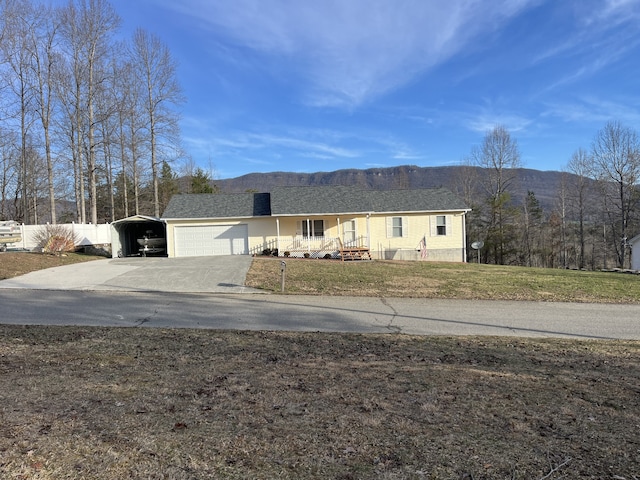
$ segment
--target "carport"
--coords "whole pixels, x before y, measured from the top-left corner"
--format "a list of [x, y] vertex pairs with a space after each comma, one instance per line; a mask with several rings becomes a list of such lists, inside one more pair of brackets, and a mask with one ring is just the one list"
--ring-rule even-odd
[[166, 225], [164, 221], [159, 218], [141, 215], [136, 215], [115, 221], [111, 224], [112, 236], [112, 257], [151, 256], [166, 256]]

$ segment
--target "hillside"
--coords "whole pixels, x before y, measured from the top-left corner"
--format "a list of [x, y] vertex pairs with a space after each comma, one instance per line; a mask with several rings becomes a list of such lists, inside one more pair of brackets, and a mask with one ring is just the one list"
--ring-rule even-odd
[[[361, 188], [374, 189], [423, 188], [445, 187], [459, 193], [461, 181], [465, 167], [458, 166], [436, 167], [400, 166], [387, 168], [375, 168], [363, 170], [353, 169], [338, 170], [331, 172], [301, 173], [278, 172], [266, 173], [253, 173], [230, 179], [214, 181], [223, 193], [236, 193], [250, 191], [269, 192], [272, 188], [280, 186], [304, 186], [337, 185], [356, 186]], [[534, 192], [545, 211], [550, 211], [554, 206], [562, 176], [562, 172], [525, 169], [516, 169], [517, 180], [514, 189], [514, 200], [518, 203], [524, 198], [529, 190]], [[474, 168], [481, 175], [484, 169]]]

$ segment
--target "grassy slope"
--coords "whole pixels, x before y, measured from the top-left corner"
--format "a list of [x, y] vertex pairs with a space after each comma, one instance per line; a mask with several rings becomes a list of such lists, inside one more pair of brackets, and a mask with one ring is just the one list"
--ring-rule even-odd
[[[410, 297], [518, 300], [614, 303], [640, 303], [640, 276], [625, 274], [470, 264], [383, 261], [365, 262], [348, 262], [302, 259], [287, 259], [285, 287], [287, 293], [298, 294], [351, 295], [383, 297]], [[247, 278], [248, 285], [274, 292], [281, 292], [280, 259], [257, 256]]]

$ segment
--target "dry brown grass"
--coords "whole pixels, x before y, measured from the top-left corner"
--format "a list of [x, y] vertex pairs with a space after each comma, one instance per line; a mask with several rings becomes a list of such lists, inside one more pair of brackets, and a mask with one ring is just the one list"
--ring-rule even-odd
[[[544, 479], [577, 478], [638, 480], [640, 472], [640, 342], [616, 341], [529, 340], [512, 338], [419, 338], [410, 336], [51, 327], [0, 326], [0, 479], [251, 479]], [[291, 293], [562, 300], [573, 301], [638, 302], [638, 277], [487, 266], [372, 262], [342, 263], [289, 259], [286, 286]], [[0, 278], [96, 257], [59, 257], [30, 254], [0, 254]], [[247, 283], [279, 292], [279, 259], [255, 260]]]
[[56, 254], [42, 253], [14, 252], [4, 252], [0, 254], [0, 280], [11, 278], [38, 270], [92, 260], [99, 259], [104, 259], [105, 257], [73, 253]]
[[624, 341], [521, 340], [512, 338], [420, 338], [407, 336], [129, 329], [0, 326], [0, 479], [203, 479], [207, 478], [458, 479], [530, 479], [553, 478], [632, 479], [640, 477], [640, 342]]
[[[617, 273], [591, 272], [464, 263], [409, 262], [393, 261], [368, 261], [342, 262], [334, 260], [300, 259], [287, 259], [285, 294], [310, 294], [382, 297], [448, 298], [494, 300], [547, 301], [607, 303], [640, 303], [640, 276]], [[246, 285], [277, 293], [281, 291], [280, 276], [280, 259], [267, 257], [256, 257], [247, 276]]]

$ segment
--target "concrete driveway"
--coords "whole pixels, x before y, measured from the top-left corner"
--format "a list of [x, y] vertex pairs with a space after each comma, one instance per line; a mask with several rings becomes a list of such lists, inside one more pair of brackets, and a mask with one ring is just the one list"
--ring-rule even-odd
[[0, 288], [14, 289], [73, 290], [104, 291], [210, 293], [261, 293], [262, 291], [243, 286], [253, 258], [245, 255], [230, 256], [186, 257], [188, 258], [137, 257], [99, 260], [47, 269], [30, 273], [16, 278], [0, 281]]

